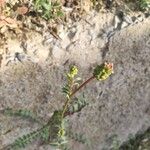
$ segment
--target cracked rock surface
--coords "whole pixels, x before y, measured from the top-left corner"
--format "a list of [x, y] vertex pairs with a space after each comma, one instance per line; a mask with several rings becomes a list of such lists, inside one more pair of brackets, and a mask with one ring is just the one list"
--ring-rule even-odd
[[[41, 34], [33, 31], [25, 33], [27, 39], [22, 42], [17, 38], [13, 38], [11, 34], [4, 47], [0, 47], [0, 110], [10, 107], [14, 109], [26, 108], [31, 110], [46, 120], [50, 117], [53, 111], [60, 108], [63, 104], [64, 100], [61, 89], [65, 82], [64, 74], [72, 64], [76, 64], [79, 68], [80, 75], [85, 79], [89, 77], [95, 65], [100, 64], [107, 60], [114, 63], [114, 73], [109, 79], [104, 82], [93, 82], [84, 92], [86, 98], [89, 103], [79, 114], [75, 114], [69, 118], [70, 128], [75, 132], [84, 134], [88, 142], [84, 145], [73, 141], [70, 144], [72, 150], [100, 150], [112, 148], [114, 141], [114, 136], [121, 142], [126, 140], [130, 134], [135, 134], [139, 131], [148, 129], [150, 122], [150, 37], [150, 19], [146, 18], [144, 21], [129, 25], [119, 30], [115, 30], [114, 20], [115, 16], [111, 13], [99, 13], [91, 12], [80, 21], [73, 23], [70, 27], [60, 26], [58, 31], [60, 40], [55, 38], [47, 31]], [[25, 121], [4, 116], [0, 113], [0, 148], [12, 142], [18, 137], [35, 129], [39, 126]], [[34, 142], [34, 143], [28, 146], [26, 150], [48, 150], [53, 149], [49, 146]]]

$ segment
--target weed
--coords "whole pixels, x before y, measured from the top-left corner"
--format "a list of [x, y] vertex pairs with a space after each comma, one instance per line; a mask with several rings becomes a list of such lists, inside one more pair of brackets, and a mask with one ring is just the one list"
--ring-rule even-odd
[[56, 1], [46, 0], [34, 0], [33, 2], [33, 6], [36, 12], [45, 19], [47, 20], [51, 19], [55, 19], [59, 17], [63, 16], [63, 11], [62, 13], [61, 5], [60, 3]]
[[142, 150], [146, 149], [144, 150], [148, 149], [147, 150], [150, 148], [150, 126], [145, 132], [139, 133], [137, 133], [134, 137], [133, 135], [128, 137], [128, 140], [121, 145], [119, 149], [120, 150]]
[[30, 111], [25, 109], [23, 110], [24, 109], [14, 110], [10, 108], [8, 108], [6, 109], [2, 112], [6, 115], [20, 117], [24, 119], [27, 119], [32, 120], [38, 123], [40, 123], [42, 119], [38, 117]]
[[139, 6], [141, 10], [150, 10], [150, 0], [139, 0]]
[[[78, 73], [78, 70], [76, 66], [71, 67], [69, 71], [66, 76], [67, 80], [67, 81], [66, 85], [62, 88], [65, 95], [66, 99], [65, 103], [62, 109], [54, 111], [53, 115], [52, 116], [48, 121], [48, 122], [43, 124], [41, 128], [26, 135], [17, 139], [11, 144], [5, 147], [3, 150], [16, 150], [22, 148], [24, 148], [26, 145], [39, 138], [44, 142], [49, 144], [60, 148], [64, 146], [68, 141], [67, 142], [67, 137], [69, 137], [79, 142], [84, 143], [86, 142], [85, 138], [82, 135], [70, 132], [68, 132], [66, 116], [69, 116], [82, 110], [87, 104], [84, 98], [84, 97], [80, 99], [78, 98], [73, 98], [77, 92], [91, 81], [94, 79], [100, 80], [99, 81], [107, 79], [113, 72], [113, 65], [110, 63], [105, 63], [101, 65], [98, 65], [94, 70], [93, 75], [84, 82], [80, 84], [77, 79], [76, 77]], [[39, 121], [30, 111], [24, 110], [13, 111], [12, 109], [8, 109], [4, 111], [5, 113], [10, 115], [21, 116], [25, 118], [28, 118]]]

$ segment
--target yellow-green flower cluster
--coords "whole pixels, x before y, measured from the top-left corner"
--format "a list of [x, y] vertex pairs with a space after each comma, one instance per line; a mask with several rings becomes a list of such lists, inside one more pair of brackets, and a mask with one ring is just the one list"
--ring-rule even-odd
[[104, 64], [100, 65], [98, 65], [94, 70], [94, 74], [93, 72], [94, 77], [98, 80], [104, 80], [108, 78], [113, 72], [113, 64], [111, 63], [105, 62]]
[[67, 74], [68, 78], [74, 78], [75, 74], [76, 76], [78, 72], [78, 70], [76, 66], [72, 66], [70, 69], [69, 73]]

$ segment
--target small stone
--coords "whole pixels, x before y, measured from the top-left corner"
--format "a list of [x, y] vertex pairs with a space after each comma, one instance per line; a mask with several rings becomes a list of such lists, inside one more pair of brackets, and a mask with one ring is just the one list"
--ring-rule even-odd
[[121, 30], [122, 29], [128, 26], [129, 24], [126, 22], [122, 22], [121, 26]]
[[77, 30], [74, 26], [71, 30], [70, 32], [69, 30], [68, 36], [70, 40], [73, 39], [73, 38], [75, 35], [77, 31]]
[[131, 18], [132, 17], [126, 16], [124, 16], [123, 20], [129, 24], [132, 24], [133, 22]]
[[87, 12], [89, 12], [92, 5], [92, 4], [91, 0], [82, 0], [81, 2], [82, 4], [81, 5], [83, 9]]
[[53, 55], [54, 59], [58, 60], [62, 58], [60, 57], [63, 57], [64, 53], [64, 51], [58, 47], [56, 46], [54, 46], [52, 50], [52, 57]]
[[142, 15], [139, 15], [137, 18], [138, 21], [142, 22], [144, 20]]
[[116, 29], [121, 22], [121, 21], [118, 16], [115, 16], [114, 21], [114, 28]]
[[134, 16], [131, 18], [134, 23], [136, 21], [136, 17]]
[[141, 141], [144, 143], [146, 143], [148, 140], [148, 138], [146, 138]]

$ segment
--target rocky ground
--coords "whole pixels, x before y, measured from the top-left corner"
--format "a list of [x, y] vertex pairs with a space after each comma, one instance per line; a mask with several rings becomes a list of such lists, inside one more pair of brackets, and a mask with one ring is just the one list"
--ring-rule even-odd
[[[89, 87], [83, 91], [89, 105], [80, 112], [74, 115], [69, 118], [69, 128], [76, 132], [84, 135], [87, 140], [86, 144], [82, 144], [73, 140], [69, 144], [71, 150], [104, 150], [115, 149], [123, 142], [128, 140], [129, 136], [133, 136], [140, 132], [146, 131], [150, 126], [150, 16], [149, 11], [144, 12], [132, 11], [122, 3], [117, 3], [109, 9], [105, 7], [98, 12], [91, 8], [91, 3], [84, 1], [82, 7], [63, 7], [64, 11], [68, 14], [67, 21], [48, 22], [44, 20], [27, 16], [23, 16], [23, 20], [13, 20], [1, 16], [1, 20], [6, 23], [2, 26], [0, 23], [1, 46], [0, 44], [0, 111], [6, 108], [21, 109], [28, 109], [36, 113], [45, 120], [49, 118], [55, 110], [61, 108], [64, 102], [63, 95], [61, 89], [65, 82], [65, 73], [69, 68], [69, 66], [74, 64], [78, 66], [80, 74], [83, 80], [89, 77], [92, 73], [92, 69], [98, 64], [108, 61], [114, 63], [114, 74], [107, 80], [103, 82], [97, 82], [91, 83]], [[17, 138], [39, 127], [40, 126], [18, 118], [8, 117], [0, 113], [0, 149], [11, 143]], [[28, 150], [51, 150], [52, 148], [48, 145], [43, 145], [38, 141], [25, 148]], [[149, 150], [150, 137], [149, 135], [144, 139], [148, 146], [144, 147], [143, 144], [134, 150]], [[75, 8], [80, 8], [80, 14]], [[70, 16], [70, 11], [73, 12]]]

